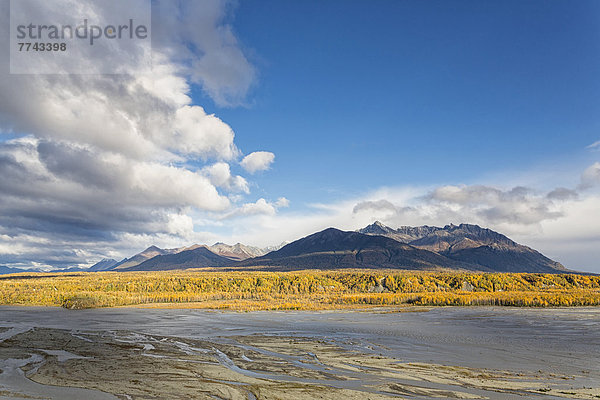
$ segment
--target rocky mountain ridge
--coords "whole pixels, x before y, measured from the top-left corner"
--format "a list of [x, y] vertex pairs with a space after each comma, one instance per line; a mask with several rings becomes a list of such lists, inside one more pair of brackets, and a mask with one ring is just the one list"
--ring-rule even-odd
[[397, 229], [390, 228], [378, 221], [357, 231], [365, 234], [385, 236], [424, 250], [432, 251], [457, 261], [481, 265], [499, 272], [523, 272], [523, 268], [530, 272], [567, 272], [566, 268], [559, 263], [550, 259], [533, 249], [515, 242], [504, 235], [489, 229], [472, 224], [448, 225], [441, 227], [426, 226], [414, 227], [403, 226]]
[[272, 270], [359, 268], [382, 268], [428, 270], [440, 269], [491, 272], [530, 272], [549, 273], [570, 272], [561, 265], [530, 248], [517, 243], [500, 233], [471, 224], [449, 225], [442, 227], [428, 226], [391, 228], [378, 221], [353, 233], [330, 228], [305, 237], [271, 251], [241, 244], [229, 245], [218, 242], [211, 246], [198, 245], [177, 249], [163, 249], [153, 246], [134, 256], [114, 265], [110, 269], [118, 271], [149, 270], [161, 270], [212, 267], [219, 268], [256, 268]]

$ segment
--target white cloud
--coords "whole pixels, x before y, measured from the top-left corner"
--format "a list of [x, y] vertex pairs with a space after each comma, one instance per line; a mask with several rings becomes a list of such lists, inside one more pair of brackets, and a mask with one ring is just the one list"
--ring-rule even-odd
[[[153, 14], [155, 18], [152, 25], [153, 37], [153, 44], [168, 49], [168, 56], [184, 68], [191, 82], [200, 84], [204, 91], [220, 106], [230, 106], [243, 105], [247, 94], [256, 80], [257, 74], [256, 70], [245, 54], [229, 23], [233, 5], [233, 1], [223, 0], [211, 0], [174, 2], [170, 0], [159, 0], [153, 4]], [[194, 53], [191, 49], [198, 49]]]
[[[119, 257], [127, 255], [144, 240], [161, 244], [209, 236], [194, 232], [194, 217], [198, 213], [228, 214], [232, 211], [231, 201], [244, 201], [239, 195], [249, 194], [249, 185], [244, 177], [232, 175], [227, 161], [236, 163], [239, 155], [233, 130], [223, 121], [192, 102], [189, 94], [191, 85], [197, 83], [219, 105], [242, 104], [256, 77], [255, 69], [247, 59], [229, 24], [231, 3], [225, 0], [183, 1], [153, 0], [155, 19], [153, 23], [153, 65], [135, 64], [124, 75], [9, 75], [8, 57], [0, 60], [0, 220], [0, 264], [25, 265], [70, 265], [95, 261], [106, 256]], [[0, 45], [7, 48], [9, 17], [7, 0], [0, 0]], [[103, 7], [99, 2], [77, 1], [79, 11], [84, 12], [86, 6]], [[55, 11], [55, 5], [50, 3], [38, 10], [41, 16]], [[11, 133], [21, 138], [8, 141], [2, 138], [2, 133]]]
[[399, 211], [397, 207], [389, 201], [384, 199], [374, 201], [363, 201], [356, 204], [353, 209], [353, 213], [356, 214], [363, 212], [377, 213], [379, 215], [385, 215], [387, 216], [395, 214]]
[[290, 202], [287, 198], [283, 197], [280, 197], [274, 204], [274, 206], [278, 208], [285, 208], [289, 207], [290, 203]]
[[264, 171], [269, 169], [275, 158], [275, 155], [270, 152], [261, 151], [257, 152], [253, 152], [242, 159], [241, 163], [242, 167], [247, 171], [252, 174], [259, 171]]
[[540, 228], [537, 232], [526, 232], [516, 237], [550, 257], [573, 269], [600, 273], [600, 233], [600, 215], [598, 211], [600, 206], [600, 197], [597, 193], [587, 195], [576, 201], [568, 201], [563, 204], [563, 217], [559, 219], [543, 221]]
[[274, 202], [267, 201], [263, 198], [258, 199], [255, 203], [247, 203], [220, 217], [223, 219], [228, 219], [258, 215], [275, 216], [279, 208], [284, 208], [289, 207], [289, 200], [283, 197]]
[[184, 106], [176, 111], [175, 116], [175, 133], [173, 137], [169, 138], [169, 143], [175, 143], [174, 149], [185, 154], [196, 155], [205, 158], [210, 157], [218, 159], [230, 160], [238, 155], [239, 152], [234, 144], [234, 134], [230, 127], [213, 115], [207, 115], [202, 107], [196, 106]]
[[[109, 153], [97, 153], [86, 147], [65, 143], [42, 140], [27, 137], [6, 142], [0, 146], [0, 170], [4, 178], [0, 184], [4, 190], [4, 196], [18, 195], [24, 200], [47, 199], [52, 198], [58, 201], [87, 201], [82, 206], [98, 203], [110, 205], [119, 204], [130, 206], [180, 207], [191, 206], [207, 210], [222, 210], [230, 206], [227, 198], [221, 196], [207, 178], [201, 174], [179, 167], [167, 165], [152, 161], [142, 161], [131, 159], [119, 154]], [[93, 203], [88, 199], [93, 198]]]
[[582, 175], [581, 180], [580, 188], [584, 189], [588, 189], [596, 185], [600, 184], [600, 162], [596, 162], [585, 170]]
[[598, 141], [597, 141], [586, 147], [589, 149], [596, 150], [600, 150], [600, 140]]
[[[239, 156], [234, 141], [234, 134], [230, 127], [214, 115], [207, 115], [202, 107], [191, 104], [190, 85], [194, 80], [212, 82], [209, 92], [220, 98], [227, 97], [226, 93], [235, 91], [240, 98], [244, 97], [250, 84], [245, 80], [253, 80], [253, 67], [245, 58], [227, 21], [231, 4], [227, 1], [208, 0], [201, 2], [188, 1], [178, 2], [161, 0], [153, 2], [154, 11], [164, 11], [153, 23], [153, 64], [151, 70], [143, 63], [126, 75], [9, 75], [8, 59], [3, 59], [0, 65], [0, 131], [32, 134], [41, 138], [69, 141], [141, 159], [180, 160], [181, 156], [230, 160]], [[218, 59], [224, 65], [235, 63], [237, 71], [245, 78], [239, 79], [229, 72], [228, 79], [221, 78], [222, 68], [198, 70], [192, 64], [203, 58]], [[8, 31], [8, 0], [0, 0], [0, 9], [4, 24], [0, 24], [2, 45], [7, 45]], [[100, 3], [89, 0], [76, 3], [80, 12], [88, 8], [98, 12]], [[55, 5], [48, 3], [47, 9], [36, 10], [42, 15], [56, 14]], [[232, 52], [237, 54], [231, 59]]]
[[531, 189], [523, 187], [515, 187], [507, 190], [481, 185], [473, 185], [469, 186], [443, 186], [432, 191], [426, 198], [425, 206], [435, 213], [478, 221], [493, 223], [509, 223], [519, 225], [527, 225], [539, 223], [544, 220], [557, 218], [562, 215], [545, 193], [537, 193]]
[[183, 214], [171, 214], [168, 216], [167, 229], [167, 233], [173, 235], [184, 237], [193, 231], [193, 221], [191, 217], [187, 215]]
[[273, 204], [268, 202], [265, 199], [261, 198], [254, 203], [248, 203], [243, 205], [242, 207], [235, 211], [233, 215], [253, 215], [260, 214], [271, 215], [275, 215], [276, 209]]
[[205, 168], [201, 171], [208, 176], [214, 186], [223, 188], [231, 192], [242, 192], [246, 194], [250, 192], [248, 183], [245, 178], [238, 176], [233, 176], [231, 173], [229, 164], [223, 162], [219, 162]]

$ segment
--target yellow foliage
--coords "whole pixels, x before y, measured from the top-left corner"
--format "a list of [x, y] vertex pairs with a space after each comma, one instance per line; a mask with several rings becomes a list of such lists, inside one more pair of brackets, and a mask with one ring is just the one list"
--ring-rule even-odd
[[60, 306], [68, 308], [85, 308], [153, 304], [192, 304], [196, 307], [247, 310], [276, 310], [289, 309], [302, 310], [353, 307], [357, 306], [418, 305], [444, 306], [485, 305], [539, 307], [600, 305], [600, 277], [569, 274], [464, 273], [379, 270], [305, 271], [291, 272], [231, 271], [226, 272], [200, 270], [137, 272], [117, 272], [50, 274], [37, 273], [0, 276], [0, 305], [27, 305]]

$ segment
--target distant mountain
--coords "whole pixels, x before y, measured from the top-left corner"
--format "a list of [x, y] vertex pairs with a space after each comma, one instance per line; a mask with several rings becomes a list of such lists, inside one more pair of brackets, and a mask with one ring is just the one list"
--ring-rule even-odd
[[264, 252], [264, 254], [267, 254], [271, 252], [276, 251], [282, 248], [286, 245], [290, 243], [291, 242], [285, 241], [284, 241], [277, 245], [268, 246], [262, 249]]
[[44, 269], [44, 270], [36, 268], [20, 268], [12, 267], [0, 266], [0, 275], [23, 273], [53, 273], [78, 272], [87, 271], [87, 268], [80, 268], [76, 267], [60, 269]]
[[72, 267], [70, 268], [57, 269], [48, 271], [42, 271], [45, 272], [51, 272], [53, 273], [58, 272], [63, 273], [82, 272], [86, 272], [90, 270], [88, 268]]
[[235, 265], [240, 266], [260, 266], [277, 267], [274, 269], [303, 269], [364, 268], [391, 268], [421, 270], [430, 270], [442, 268], [475, 270], [479, 269], [488, 270], [478, 266], [474, 266], [466, 262], [459, 262], [436, 253], [411, 246], [383, 236], [362, 234], [358, 232], [347, 232], [330, 228], [293, 242], [276, 251], [263, 256], [243, 261]]
[[39, 269], [29, 269], [0, 266], [0, 275], [12, 274], [21, 273], [62, 273], [81, 272], [88, 271], [88, 268], [83, 268], [75, 267], [59, 269], [47, 269], [43, 270]]
[[216, 254], [212, 252], [205, 246], [194, 246], [190, 249], [170, 254], [159, 254], [136, 265], [125, 268], [117, 269], [120, 271], [154, 271], [192, 268], [232, 266], [235, 262], [228, 258]]
[[130, 258], [125, 259], [111, 267], [111, 270], [124, 270], [138, 265], [154, 257], [161, 255], [173, 254], [179, 251], [179, 249], [162, 249], [157, 247], [153, 245], [149, 247], [145, 250], [135, 255]]
[[40, 272], [38, 271], [33, 271], [24, 269], [8, 267], [4, 266], [0, 266], [0, 275], [13, 274], [17, 273], [30, 272]]
[[386, 236], [403, 243], [409, 243], [415, 240], [426, 236], [436, 231], [441, 228], [426, 226], [414, 227], [404, 226], [397, 229], [393, 229], [385, 225], [378, 221], [377, 221], [372, 224], [364, 228], [358, 230], [358, 232], [365, 234]]
[[178, 254], [186, 251], [195, 250], [199, 248], [205, 248], [216, 254], [234, 261], [239, 261], [265, 254], [267, 251], [256, 247], [248, 246], [238, 243], [235, 245], [229, 245], [222, 243], [217, 243], [212, 246], [200, 245], [196, 244], [192, 246], [172, 249], [162, 249], [154, 245], [139, 253], [129, 258], [123, 260], [104, 270], [129, 270], [157, 256], [172, 255]]
[[278, 250], [288, 242], [284, 242], [280, 245], [263, 248], [249, 246], [239, 243], [230, 246], [224, 243], [216, 243], [210, 246], [196, 244], [191, 246], [173, 249], [162, 249], [154, 245], [131, 257], [118, 262], [111, 259], [105, 259], [90, 267], [89, 271], [106, 271], [110, 270], [119, 271], [177, 269], [181, 268], [230, 266], [236, 262], [264, 255], [274, 250]]
[[470, 224], [448, 225], [442, 228], [429, 226], [411, 227], [405, 226], [395, 229], [386, 226], [379, 222], [375, 223], [359, 230], [358, 232], [370, 235], [384, 236], [421, 249], [435, 252], [453, 260], [477, 265], [498, 272], [530, 272], [549, 273], [570, 272], [559, 263], [526, 246], [517, 243], [505, 236], [489, 229]]
[[111, 269], [117, 265], [118, 263], [119, 262], [113, 259], [102, 259], [102, 260], [90, 267], [88, 270], [90, 272], [106, 271]]
[[391, 228], [378, 221], [355, 232], [348, 232], [330, 228], [290, 243], [263, 249], [238, 243], [234, 245], [218, 243], [211, 246], [199, 245], [176, 249], [163, 249], [153, 246], [134, 256], [117, 263], [113, 260], [103, 260], [89, 270], [150, 271], [210, 267], [262, 267], [273, 270], [354, 268], [381, 268], [423, 270], [444, 269], [490, 272], [529, 272], [550, 273], [571, 272], [558, 263], [528, 247], [517, 243], [502, 234], [474, 225], [465, 224], [440, 227], [428, 226]]
[[257, 247], [247, 246], [240, 243], [233, 245], [229, 245], [222, 243], [217, 243], [213, 245], [208, 247], [210, 251], [218, 255], [237, 261], [241, 261], [247, 259], [256, 257], [261, 256], [268, 252], [263, 249]]

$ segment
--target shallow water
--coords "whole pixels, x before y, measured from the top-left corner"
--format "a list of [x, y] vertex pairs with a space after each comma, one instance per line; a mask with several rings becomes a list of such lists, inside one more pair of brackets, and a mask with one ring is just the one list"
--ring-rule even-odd
[[566, 374], [595, 366], [600, 357], [600, 308], [533, 309], [480, 307], [435, 308], [425, 312], [253, 312], [245, 313], [205, 311], [201, 310], [139, 309], [131, 308], [72, 311], [59, 308], [0, 307], [0, 326], [14, 329], [2, 333], [0, 339], [33, 327], [43, 327], [74, 330], [125, 330], [148, 334], [203, 339], [234, 335], [267, 334], [335, 338], [356, 342], [363, 350], [382, 352], [403, 360], [456, 364], [475, 368], [516, 369], [554, 369]]
[[[227, 337], [257, 334], [306, 337], [325, 339], [343, 347], [413, 362], [421, 362], [519, 372], [576, 376], [576, 384], [597, 387], [600, 381], [600, 308], [529, 309], [484, 307], [434, 308], [429, 311], [409, 312], [256, 312], [243, 313], [193, 310], [119, 308], [72, 311], [58, 308], [0, 307], [0, 327], [11, 328], [0, 333], [0, 341], [34, 327], [54, 328], [78, 331], [131, 331], [130, 339], [135, 341], [135, 334], [228, 341]], [[4, 384], [0, 374], [0, 386]]]
[[[98, 391], [79, 388], [68, 388], [55, 386], [43, 385], [32, 381], [27, 378], [21, 368], [29, 364], [33, 365], [40, 364], [44, 359], [38, 355], [33, 355], [28, 358], [11, 359], [3, 360], [0, 365], [2, 371], [0, 374], [0, 388], [4, 391], [20, 393], [34, 398], [47, 399], [70, 400], [118, 400], [115, 396]], [[0, 394], [0, 399], [4, 400], [23, 399], [21, 396], [17, 397], [7, 396]]]

